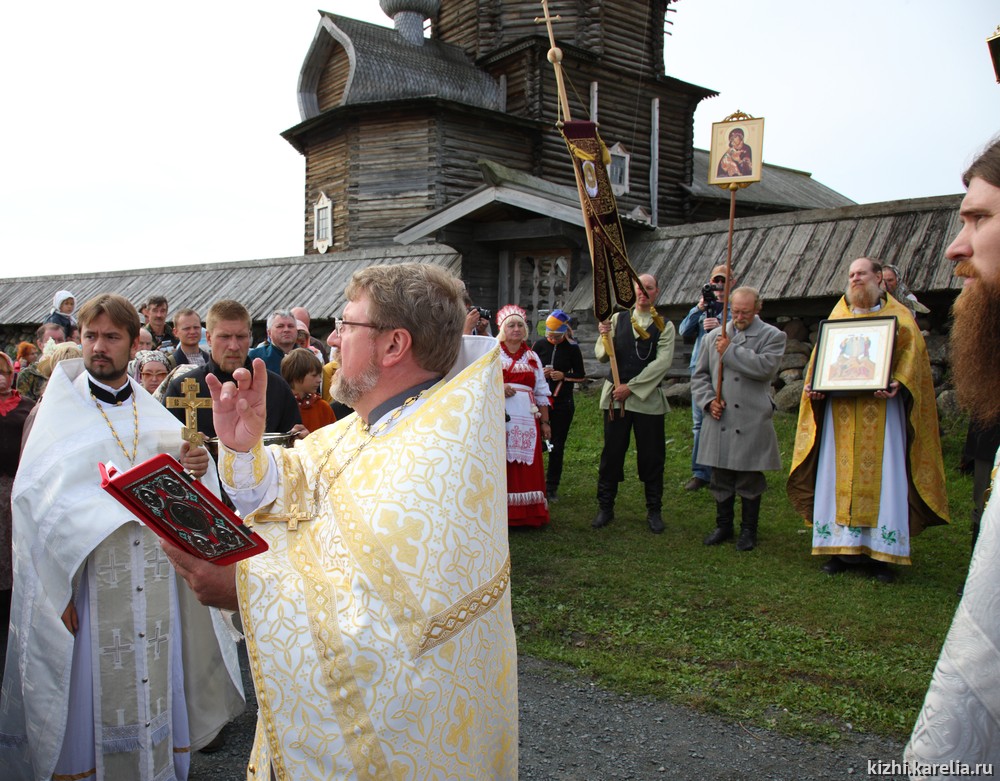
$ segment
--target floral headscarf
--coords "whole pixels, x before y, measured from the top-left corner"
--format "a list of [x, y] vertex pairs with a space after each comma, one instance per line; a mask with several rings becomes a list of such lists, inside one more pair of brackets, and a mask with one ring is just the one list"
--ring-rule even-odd
[[128, 368], [129, 373], [135, 380], [141, 384], [141, 380], [140, 376], [142, 368], [148, 363], [153, 362], [160, 362], [169, 370], [169, 360], [164, 352], [157, 350], [140, 350], [135, 355]]

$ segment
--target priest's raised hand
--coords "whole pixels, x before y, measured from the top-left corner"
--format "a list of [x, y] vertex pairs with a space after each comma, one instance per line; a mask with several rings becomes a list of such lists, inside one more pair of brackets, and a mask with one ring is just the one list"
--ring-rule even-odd
[[267, 371], [263, 359], [255, 358], [252, 364], [253, 372], [241, 367], [232, 372], [235, 382], [222, 382], [210, 372], [205, 377], [212, 398], [214, 425], [219, 441], [233, 451], [247, 452], [262, 439], [266, 429], [266, 411]]

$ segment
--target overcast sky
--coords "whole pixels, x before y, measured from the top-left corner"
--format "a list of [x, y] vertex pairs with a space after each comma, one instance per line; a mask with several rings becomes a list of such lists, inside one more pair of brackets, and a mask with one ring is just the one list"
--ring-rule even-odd
[[[0, 35], [0, 64], [5, 110], [0, 129], [3, 186], [0, 204], [0, 254], [3, 276], [58, 274], [299, 255], [303, 250], [303, 158], [278, 134], [299, 121], [295, 92], [299, 68], [318, 24], [317, 8], [390, 25], [375, 0], [212, 0], [138, 3], [133, 0], [8, 3]], [[710, 124], [737, 110], [765, 118], [764, 161], [809, 171], [816, 179], [860, 203], [960, 192], [960, 172], [1000, 127], [1000, 95], [984, 41], [1000, 24], [1000, 4], [993, 0], [942, 3], [929, 0], [845, 0], [839, 4], [780, 0], [679, 0], [665, 48], [668, 74], [721, 92], [701, 105], [696, 114], [696, 145], [708, 148]]]

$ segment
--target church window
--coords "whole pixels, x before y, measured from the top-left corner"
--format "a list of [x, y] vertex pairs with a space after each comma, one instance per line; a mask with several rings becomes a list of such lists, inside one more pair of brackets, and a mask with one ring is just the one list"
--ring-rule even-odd
[[314, 206], [314, 247], [320, 253], [325, 253], [332, 244], [332, 203], [325, 193], [321, 193]]
[[620, 142], [615, 144], [609, 149], [611, 160], [607, 170], [613, 193], [617, 196], [629, 193], [629, 179], [630, 155]]

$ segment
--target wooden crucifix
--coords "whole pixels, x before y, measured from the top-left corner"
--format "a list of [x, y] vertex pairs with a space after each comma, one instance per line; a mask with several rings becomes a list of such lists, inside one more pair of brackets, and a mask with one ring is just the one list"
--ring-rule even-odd
[[207, 438], [197, 430], [197, 409], [212, 409], [212, 398], [198, 398], [199, 384], [194, 378], [189, 377], [184, 379], [181, 385], [182, 396], [176, 397], [167, 397], [165, 405], [169, 408], [185, 408], [185, 424], [182, 430], [182, 438], [195, 446], [201, 446]]

